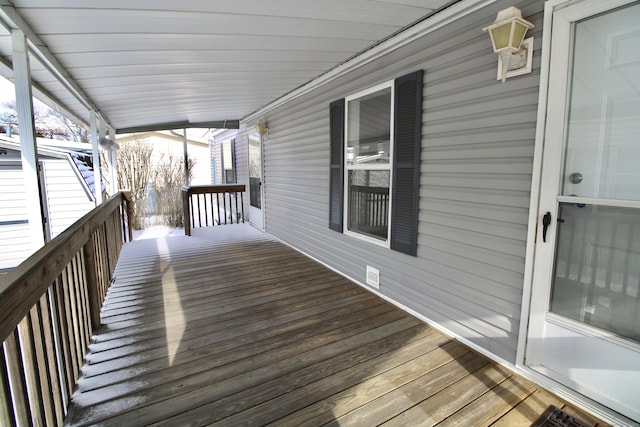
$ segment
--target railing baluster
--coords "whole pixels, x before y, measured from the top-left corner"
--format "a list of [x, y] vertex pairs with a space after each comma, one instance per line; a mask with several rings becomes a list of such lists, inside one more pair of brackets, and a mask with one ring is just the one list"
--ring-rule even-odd
[[190, 209], [189, 208], [190, 213], [189, 217], [191, 222], [191, 228], [195, 228], [195, 216], [193, 206], [193, 198], [191, 197], [189, 197], [189, 201]]
[[223, 204], [224, 220], [224, 224], [227, 225], [227, 216], [228, 218], [227, 209], [227, 203], [226, 198], [224, 193], [222, 194]]
[[46, 425], [55, 425], [56, 416], [54, 407], [53, 398], [54, 393], [51, 383], [51, 377], [49, 369], [42, 326], [41, 311], [41, 300], [32, 308], [29, 316], [33, 350], [34, 363], [37, 368], [37, 374], [44, 417], [46, 421]]
[[220, 193], [216, 193], [216, 202], [218, 217], [218, 221], [217, 219], [218, 225], [221, 225], [220, 205], [220, 199], [219, 201]]
[[230, 197], [232, 197], [235, 206], [235, 210], [233, 214], [233, 218], [235, 219], [235, 223], [238, 224], [239, 222], [239, 215], [238, 206], [237, 193], [230, 193]]
[[211, 225], [214, 226], [215, 224], [215, 217], [214, 206], [213, 193], [210, 193], [209, 196], [210, 200], [211, 212]]
[[63, 294], [65, 299], [66, 312], [68, 324], [69, 341], [73, 360], [73, 383], [75, 384], [79, 376], [80, 365], [83, 355], [81, 354], [79, 340], [79, 328], [77, 320], [77, 313], [75, 301], [75, 290], [73, 284], [72, 276], [69, 271], [69, 267], [67, 267], [65, 276], [63, 276], [64, 290]]
[[13, 426], [16, 417], [13, 408], [11, 390], [9, 380], [9, 374], [6, 365], [7, 355], [6, 357], [4, 346], [0, 344], [0, 425], [7, 426]]
[[89, 301], [88, 297], [86, 277], [83, 271], [83, 264], [80, 258], [82, 254], [77, 254], [75, 258], [72, 260], [75, 282], [76, 280], [76, 286], [78, 298], [78, 306], [80, 309], [80, 313], [82, 337], [82, 354], [85, 354], [87, 348], [90, 342], [92, 328], [91, 326]]
[[87, 281], [89, 292], [89, 305], [91, 308], [91, 321], [94, 329], [100, 326], [100, 311], [101, 303], [98, 290], [100, 288], [99, 279], [97, 271], [96, 258], [96, 249], [94, 243], [91, 238], [83, 247], [84, 269]]
[[204, 207], [204, 211], [205, 227], [207, 227], [209, 226], [208, 219], [209, 215], [208, 213], [207, 202], [207, 198], [205, 193], [203, 196]]
[[197, 205], [198, 209], [197, 211], [198, 217], [198, 221], [199, 227], [202, 227], [201, 215], [200, 198], [200, 194], [196, 195]]
[[53, 295], [55, 299], [54, 309], [56, 309], [59, 329], [58, 332], [60, 339], [60, 344], [62, 351], [61, 355], [65, 376], [67, 392], [69, 395], [75, 384], [73, 367], [74, 365], [73, 353], [71, 348], [70, 333], [70, 329], [67, 315], [68, 311], [64, 295], [64, 279], [62, 274], [54, 283]]
[[[209, 226], [209, 215], [211, 216], [211, 226], [225, 224], [238, 224], [241, 217], [243, 223], [245, 220], [243, 197], [245, 190], [245, 185], [214, 185], [210, 186], [186, 186], [182, 188], [183, 200], [184, 217], [194, 219], [190, 226], [185, 219], [185, 235], [191, 235], [191, 229], [196, 226], [195, 222], [196, 206], [198, 210], [198, 226], [202, 227], [201, 211], [202, 209], [200, 199], [201, 194], [205, 205], [205, 217], [204, 226]], [[240, 206], [237, 198], [240, 197]], [[196, 199], [195, 203], [193, 200], [194, 196]], [[211, 213], [209, 214], [209, 208], [211, 208]]]
[[24, 370], [22, 362], [22, 353], [19, 344], [18, 331], [17, 327], [6, 339], [4, 343], [5, 358], [7, 369], [8, 378], [10, 386], [11, 403], [13, 407], [16, 425], [32, 425], [28, 395], [27, 395]]
[[64, 418], [67, 402], [64, 396], [65, 394], [64, 381], [60, 367], [60, 361], [57, 356], [60, 351], [59, 339], [57, 338], [55, 311], [52, 306], [53, 302], [52, 295], [52, 288], [50, 287], [47, 293], [42, 297], [40, 305], [41, 313], [43, 335], [43, 339], [46, 351], [47, 359], [51, 381], [51, 389], [53, 401], [57, 417], [58, 424], [62, 424]]
[[39, 379], [37, 374], [38, 370], [35, 358], [35, 351], [33, 343], [31, 321], [31, 311], [20, 323], [18, 327], [19, 345], [23, 359], [25, 383], [32, 420], [34, 425], [45, 425], [45, 417], [43, 400], [38, 398], [41, 393], [39, 385]]

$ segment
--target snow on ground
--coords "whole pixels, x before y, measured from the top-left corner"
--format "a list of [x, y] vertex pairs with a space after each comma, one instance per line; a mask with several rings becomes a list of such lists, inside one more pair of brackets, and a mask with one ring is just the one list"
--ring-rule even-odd
[[184, 236], [184, 228], [174, 228], [166, 226], [160, 225], [154, 225], [152, 226], [147, 226], [141, 230], [133, 230], [133, 234], [134, 240], [149, 239], [161, 238], [165, 237], [178, 236]]

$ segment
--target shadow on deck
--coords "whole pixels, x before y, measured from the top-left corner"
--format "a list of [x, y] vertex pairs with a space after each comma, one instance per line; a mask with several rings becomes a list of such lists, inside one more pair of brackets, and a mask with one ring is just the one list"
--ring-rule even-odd
[[323, 266], [264, 235], [248, 225], [195, 230], [193, 237], [175, 237], [135, 241], [124, 246], [102, 313], [102, 326], [94, 336], [65, 422], [70, 425], [263, 425], [271, 423], [279, 425], [489, 425], [506, 426], [531, 425], [552, 403], [595, 425], [597, 421], [565, 404], [556, 397], [472, 351]]

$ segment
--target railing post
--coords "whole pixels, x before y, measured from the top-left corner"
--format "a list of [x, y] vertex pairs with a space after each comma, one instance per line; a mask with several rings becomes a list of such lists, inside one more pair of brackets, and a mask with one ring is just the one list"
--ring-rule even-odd
[[183, 217], [185, 236], [191, 236], [191, 218], [190, 214], [189, 193], [189, 186], [183, 186], [182, 189], [183, 211]]
[[133, 241], [132, 219], [133, 217], [133, 205], [131, 199], [131, 193], [127, 191], [128, 192], [123, 192], [123, 199], [125, 207], [126, 213], [126, 224], [129, 242]]

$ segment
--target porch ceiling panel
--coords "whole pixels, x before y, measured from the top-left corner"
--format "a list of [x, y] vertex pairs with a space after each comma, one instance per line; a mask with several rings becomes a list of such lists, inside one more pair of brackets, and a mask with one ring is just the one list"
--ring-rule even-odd
[[[35, 49], [43, 49], [55, 59], [88, 100], [116, 129], [150, 127], [163, 123], [212, 121], [241, 119], [362, 52], [451, 2], [447, 0], [232, 0], [115, 0], [97, 3], [93, 0], [0, 0], [5, 15], [17, 14], [41, 42], [31, 40]], [[59, 79], [47, 75], [47, 68], [36, 64], [32, 80], [49, 94], [55, 103], [61, 104], [83, 119], [82, 104]], [[10, 35], [0, 29], [0, 54], [5, 65], [11, 63]]]

